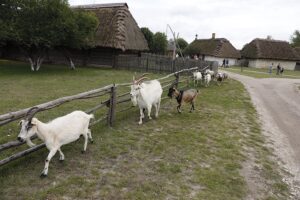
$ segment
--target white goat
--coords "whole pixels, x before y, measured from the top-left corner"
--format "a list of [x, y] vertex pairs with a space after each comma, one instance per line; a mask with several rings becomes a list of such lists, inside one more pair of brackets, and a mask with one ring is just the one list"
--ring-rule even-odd
[[32, 118], [34, 114], [32, 114], [29, 118], [20, 121], [21, 126], [21, 130], [18, 136], [18, 140], [21, 142], [26, 141], [29, 146], [34, 146], [30, 139], [33, 135], [37, 134], [38, 137], [45, 142], [45, 144], [49, 151], [50, 151], [46, 159], [45, 164], [44, 170], [42, 171], [41, 176], [47, 176], [48, 172], [48, 167], [51, 159], [59, 150], [60, 156], [59, 160], [62, 161], [64, 160], [64, 155], [60, 148], [63, 145], [70, 143], [79, 139], [82, 134], [85, 140], [82, 153], [86, 151], [88, 137], [92, 143], [93, 142], [90, 129], [88, 129], [90, 119], [94, 117], [94, 115], [89, 115], [82, 111], [75, 111], [62, 117], [56, 118], [48, 123], [44, 123], [40, 121], [36, 118]]
[[208, 72], [204, 77], [205, 86], [208, 87], [211, 80], [211, 76]]
[[212, 79], [213, 77], [214, 79], [215, 73], [215, 72], [209, 69], [206, 69], [205, 74], [210, 74]]
[[133, 85], [131, 85], [131, 90], [130, 94], [131, 96], [131, 100], [134, 106], [138, 105], [140, 110], [140, 117], [139, 124], [142, 124], [142, 120], [144, 117], [144, 109], [147, 109], [149, 119], [152, 119], [150, 115], [152, 107], [153, 105], [156, 109], [155, 117], [157, 118], [159, 113], [161, 97], [163, 91], [160, 82], [157, 80], [143, 82], [141, 81], [145, 79], [148, 77], [143, 77], [146, 75], [144, 75], [137, 80], [136, 81], [134, 77], [133, 80]]
[[201, 72], [193, 72], [193, 74], [194, 86], [198, 85], [198, 81], [200, 81], [201, 83], [202, 79], [202, 75]]

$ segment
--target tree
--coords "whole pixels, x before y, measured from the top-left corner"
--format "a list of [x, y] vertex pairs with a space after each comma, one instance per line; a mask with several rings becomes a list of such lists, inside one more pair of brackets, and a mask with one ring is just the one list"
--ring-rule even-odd
[[142, 27], [141, 30], [144, 35], [145, 39], [147, 40], [148, 46], [151, 52], [153, 52], [153, 39], [154, 35], [153, 32], [150, 31], [149, 28], [145, 27]]
[[94, 13], [88, 12], [81, 10], [75, 10], [73, 13], [73, 25], [69, 30], [68, 35], [62, 42], [61, 46], [59, 47], [69, 62], [70, 64], [71, 69], [75, 69], [75, 66], [72, 60], [71, 55], [71, 54], [68, 49], [70, 48], [77, 49], [87, 49], [93, 47], [95, 43], [94, 38], [95, 40], [95, 35], [98, 24], [99, 24], [98, 19]]
[[0, 47], [4, 46], [8, 41], [16, 40], [15, 39], [16, 35], [14, 30], [15, 18], [18, 9], [19, 1], [3, 0], [2, 1], [0, 4]]
[[178, 38], [176, 41], [178, 47], [179, 45], [179, 48], [178, 50], [177, 48], [177, 53], [179, 53], [179, 49], [180, 49], [181, 53], [188, 45], [188, 42], [182, 38]]
[[69, 53], [65, 50], [69, 47], [74, 48], [82, 48], [90, 45], [98, 23], [96, 17], [89, 13], [74, 11], [70, 8], [67, 0], [18, 0], [22, 3], [18, 10], [18, 15], [17, 13], [15, 30], [18, 34], [17, 41], [21, 50], [27, 56], [30, 63], [32, 71], [38, 71], [42, 63], [47, 51], [56, 47], [59, 47], [64, 50], [66, 56], [70, 62], [72, 68], [75, 69]]
[[165, 54], [165, 51], [166, 53], [168, 43], [167, 38], [165, 34], [160, 32], [156, 32], [153, 37], [153, 52], [157, 54]]
[[290, 40], [293, 47], [300, 47], [300, 31], [299, 30], [295, 30], [293, 34], [294, 35], [292, 35]]
[[31, 71], [38, 71], [43, 61], [45, 55], [48, 50], [58, 45], [68, 36], [68, 32], [73, 25], [72, 20], [72, 12], [68, 4], [67, 0], [30, 0], [28, 1], [24, 0], [23, 5], [20, 9], [17, 17], [15, 30], [18, 32], [18, 43], [23, 53], [27, 56], [31, 66]]

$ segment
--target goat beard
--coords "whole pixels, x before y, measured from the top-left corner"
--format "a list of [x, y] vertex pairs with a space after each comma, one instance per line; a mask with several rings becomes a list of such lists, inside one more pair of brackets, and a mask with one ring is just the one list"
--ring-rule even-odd
[[37, 145], [33, 143], [30, 138], [27, 138], [26, 141], [27, 145], [31, 147], [33, 147]]

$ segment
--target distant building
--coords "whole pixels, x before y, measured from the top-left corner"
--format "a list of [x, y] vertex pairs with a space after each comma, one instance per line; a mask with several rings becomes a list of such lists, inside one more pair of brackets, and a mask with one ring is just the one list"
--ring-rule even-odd
[[278, 63], [286, 69], [293, 70], [295, 69], [297, 61], [299, 61], [300, 57], [296, 51], [296, 50], [292, 48], [288, 42], [284, 41], [265, 39], [258, 39], [258, 38], [253, 40], [249, 43], [245, 45], [241, 51], [242, 59], [246, 59], [249, 67], [261, 68], [265, 68], [269, 66], [273, 63], [276, 67]]
[[[300, 71], [300, 59], [296, 62], [295, 70]], [[299, 58], [300, 58], [300, 47], [295, 47], [297, 48], [294, 48], [298, 54]]]
[[193, 58], [193, 57], [197, 56], [199, 59], [207, 61], [217, 61], [220, 67], [222, 65], [224, 60], [226, 60], [227, 61], [229, 66], [236, 65], [238, 61], [239, 58], [241, 57], [239, 52], [227, 39], [223, 38], [215, 38], [215, 34], [212, 34], [212, 38], [208, 39], [196, 39], [190, 44], [188, 46], [184, 51], [184, 54], [189, 56]]

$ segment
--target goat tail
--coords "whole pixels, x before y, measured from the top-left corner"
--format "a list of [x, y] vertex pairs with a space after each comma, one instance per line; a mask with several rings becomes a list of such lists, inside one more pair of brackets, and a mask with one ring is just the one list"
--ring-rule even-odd
[[94, 119], [95, 118], [94, 114], [90, 114], [89, 117], [90, 115], [90, 119]]

